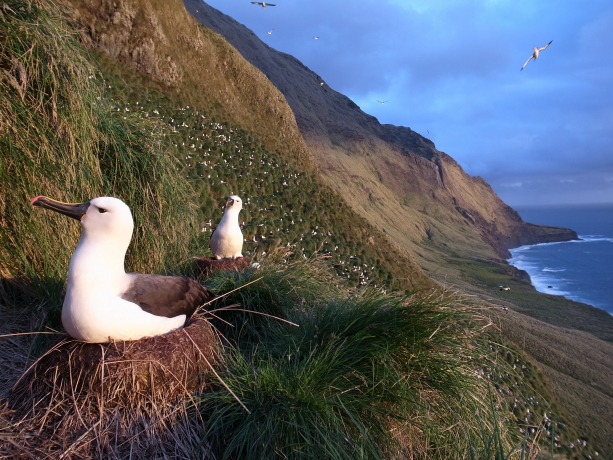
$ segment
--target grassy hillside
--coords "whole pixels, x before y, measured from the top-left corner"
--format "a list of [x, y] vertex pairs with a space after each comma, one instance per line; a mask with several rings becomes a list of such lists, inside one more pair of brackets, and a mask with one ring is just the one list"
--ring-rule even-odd
[[[275, 420], [296, 423], [295, 403], [299, 401], [301, 422], [310, 424], [309, 452], [326, 452], [338, 440], [351, 439], [351, 444], [334, 451], [340, 456], [372, 458], [401, 449], [412, 455], [434, 458], [465, 458], [470, 451], [485, 459], [518, 445], [517, 457], [526, 453], [514, 424], [524, 431], [527, 445], [551, 436], [555, 453], [590, 454], [593, 446], [575, 450], [570, 444], [579, 433], [565, 417], [563, 408], [541, 409], [550, 398], [546, 381], [520, 352], [473, 340], [482, 324], [465, 304], [447, 296], [418, 300], [403, 296], [382, 296], [368, 291], [349, 298], [336, 291], [368, 282], [412, 289], [432, 286], [413, 263], [382, 234], [359, 218], [336, 194], [326, 187], [304, 156], [271, 148], [259, 135], [214, 113], [215, 105], [194, 105], [173, 85], [151, 79], [101, 55], [95, 63], [73, 42], [71, 32], [37, 3], [28, 7], [10, 1], [0, 20], [2, 87], [0, 138], [4, 187], [0, 189], [3, 207], [2, 271], [4, 287], [1, 308], [21, 312], [19, 326], [28, 331], [50, 320], [24, 325], [25, 311], [56, 312], [61, 300], [68, 258], [79, 230], [76, 224], [67, 229], [65, 219], [31, 211], [27, 200], [40, 192], [64, 200], [84, 200], [103, 193], [120, 196], [135, 209], [136, 238], [130, 252], [129, 269], [144, 271], [175, 270], [194, 254], [204, 255], [211, 226], [221, 215], [221, 206], [229, 193], [241, 193], [246, 200], [244, 232], [255, 239], [245, 250], [259, 257], [289, 243], [301, 262], [316, 250], [329, 255], [337, 271], [333, 278], [268, 259], [264, 280], [228, 299], [301, 322], [303, 328], [270, 327], [249, 323], [248, 336], [231, 337], [236, 345], [226, 376], [236, 392], [267, 408], [252, 426], [222, 389], [203, 399], [202, 411], [220, 421], [208, 442], [229, 453], [239, 445], [226, 433], [243, 433], [243, 449]], [[17, 369], [14, 363], [28, 362], [28, 343], [3, 349], [3, 379], [8, 384]], [[224, 274], [208, 283], [220, 294], [263, 275], [252, 269], [244, 275]], [[296, 452], [279, 429], [269, 431], [279, 438], [265, 448]], [[2, 420], [4, 433], [14, 435], [12, 426]], [[364, 433], [364, 426], [372, 433], [375, 447]], [[321, 427], [334, 428], [322, 437]], [[309, 292], [300, 289], [301, 284], [310, 283]], [[330, 358], [339, 366], [330, 372]], [[11, 325], [5, 312], [3, 328]], [[389, 416], [397, 423], [390, 431]], [[515, 375], [511, 366], [522, 365]]]
[[[26, 7], [18, 2], [9, 5], [3, 14], [0, 47], [0, 151], [0, 269], [5, 287], [36, 286], [38, 295], [46, 296], [52, 311], [58, 312], [69, 260], [80, 233], [79, 225], [63, 216], [31, 208], [30, 199], [38, 195], [47, 195], [55, 199], [70, 202], [82, 202], [97, 196], [113, 195], [125, 200], [131, 207], [138, 226], [127, 259], [127, 269], [154, 272], [179, 263], [192, 251], [195, 244], [195, 194], [177, 169], [177, 162], [160, 145], [156, 126], [137, 117], [117, 114], [103, 97], [103, 87], [93, 76], [97, 71], [80, 47], [68, 38], [73, 32], [53, 17], [58, 11], [39, 10], [38, 3]], [[23, 22], [37, 25], [24, 29]]]
[[[3, 392], [0, 407], [0, 454], [9, 458], [20, 456], [123, 458], [177, 455], [177, 450], [204, 443], [218, 457], [262, 458], [280, 454], [287, 458], [318, 455], [339, 458], [381, 458], [421, 452], [431, 458], [463, 458], [467, 451], [486, 448], [482, 434], [498, 433], [496, 449], [510, 450], [515, 437], [503, 419], [504, 409], [483, 394], [493, 394], [489, 381], [476, 377], [467, 350], [481, 359], [482, 352], [476, 337], [483, 320], [454, 297], [435, 294], [428, 297], [392, 296], [368, 289], [350, 297], [325, 264], [284, 257], [264, 259], [261, 269], [219, 274], [206, 282], [218, 293], [232, 292], [225, 302], [268, 313], [302, 324], [299, 328], [271, 319], [245, 321], [223, 332], [230, 341], [220, 372], [239, 396], [252, 407], [251, 417], [246, 415], [222, 385], [216, 385], [207, 393], [168, 401], [168, 405], [196, 409], [209, 419], [206, 437], [198, 440], [200, 415], [191, 411], [192, 443], [170, 443], [166, 435], [177, 426], [177, 419], [165, 417], [144, 445], [134, 446], [116, 421], [129, 413], [129, 404], [118, 412], [87, 408], [72, 382], [61, 404], [53, 404], [58, 392], [24, 405], [26, 413], [15, 412], [6, 370], [15, 371], [15, 363], [29, 364], [27, 336], [21, 337], [23, 348], [2, 347]], [[9, 186], [2, 187], [2, 203], [10, 203], [3, 214], [2, 268], [4, 288], [0, 309], [3, 313], [2, 329], [8, 325], [8, 312], [19, 311], [22, 321], [57, 306], [57, 300], [43, 289], [52, 285], [61, 293], [68, 260], [78, 229], [40, 217], [29, 209], [30, 187], [41, 187], [60, 199], [87, 199], [70, 193], [119, 195], [135, 209], [137, 244], [131, 247], [130, 268], [146, 271], [176, 269], [188, 253], [203, 244], [193, 223], [197, 216], [192, 189], [184, 178], [201, 181], [202, 174], [173, 160], [163, 143], [177, 144], [169, 124], [165, 134], [126, 101], [106, 100], [95, 68], [60, 20], [60, 12], [48, 3], [23, 4], [10, 0], [0, 19], [1, 52], [3, 73], [2, 138], [2, 170]], [[248, 132], [238, 131], [246, 160], [277, 161], [269, 152], [252, 147]], [[138, 422], [126, 415], [131, 431], [151, 423], [150, 410], [140, 409]], [[268, 188], [273, 197], [277, 182], [237, 180], [238, 186]], [[286, 179], [304, 180], [289, 168], [289, 163], [277, 166]], [[253, 450], [253, 441], [265, 433], [270, 435], [263, 449]], [[24, 330], [51, 324], [48, 317]], [[219, 162], [227, 152], [218, 140]], [[182, 114], [172, 111], [171, 126]], [[181, 450], [181, 457], [192, 457], [195, 453]], [[220, 136], [235, 136], [235, 127]], [[42, 260], [54, 266], [36, 266]], [[180, 126], [190, 127], [185, 116]], [[211, 137], [210, 125], [202, 128]], [[29, 237], [41, 238], [27, 245]], [[223, 130], [214, 120], [212, 128]], [[315, 196], [315, 187], [305, 190]], [[42, 419], [31, 415], [42, 411]]]
[[164, 89], [146, 77], [136, 73], [124, 65], [99, 53], [98, 58], [107, 90], [115, 111], [132, 114], [162, 123], [165, 128], [164, 146], [183, 164], [182, 172], [199, 196], [198, 220], [203, 246], [207, 247], [211, 233], [223, 214], [222, 208], [229, 194], [238, 194], [245, 201], [240, 216], [245, 238], [245, 255], [258, 258], [275, 247], [287, 246], [307, 258], [315, 252], [327, 255], [339, 278], [352, 287], [367, 284], [397, 288], [416, 289], [433, 286], [406, 252], [402, 251], [387, 237], [354, 212], [343, 199], [326, 185], [316, 171], [303, 167], [291, 156], [272, 152], [266, 148], [263, 141], [246, 129], [210, 115], [207, 107], [180, 103], [175, 97], [173, 88]]
[[[518, 274], [510, 266], [491, 260], [468, 259], [441, 253], [440, 261], [434, 275], [437, 279], [474, 296], [478, 299], [496, 307], [493, 319], [507, 339], [514, 343], [514, 347], [527, 355], [538, 366], [558, 404], [564, 408], [568, 415], [566, 419], [580, 431], [592, 445], [597, 444], [601, 454], [613, 455], [613, 427], [610, 422], [613, 411], [613, 353], [611, 316], [602, 310], [557, 296], [539, 294], [528, 281], [511, 275]], [[511, 291], [500, 291], [499, 285], [511, 286]]]
[[201, 26], [188, 14], [180, 0], [156, 0], [145, 2], [137, 0], [122, 0], [115, 2], [100, 0], [67, 0], [72, 6], [71, 15], [83, 30], [82, 39], [86, 45], [102, 52], [150, 77], [158, 88], [165, 88], [179, 108], [188, 105], [207, 108], [208, 114], [221, 120], [230, 120], [237, 125], [250, 127], [250, 131], [271, 151], [290, 157], [304, 168], [316, 168], [296, 126], [293, 114], [281, 93], [254, 67], [249, 64], [219, 35]]

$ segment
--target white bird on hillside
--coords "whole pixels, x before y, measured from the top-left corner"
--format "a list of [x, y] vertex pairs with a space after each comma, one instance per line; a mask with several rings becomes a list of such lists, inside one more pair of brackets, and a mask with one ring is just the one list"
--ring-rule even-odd
[[234, 259], [242, 256], [242, 248], [244, 239], [238, 220], [239, 213], [242, 208], [242, 202], [239, 196], [231, 195], [227, 201], [223, 217], [211, 237], [210, 244], [210, 248], [216, 259]]
[[387, 101], [378, 101], [379, 103], [383, 105], [384, 104], [387, 102], [389, 102], [389, 100]]
[[112, 340], [120, 341], [133, 340], [165, 334], [183, 326], [199, 307], [216, 298], [209, 290], [194, 280], [184, 277], [126, 273], [124, 267], [125, 255], [131, 240], [134, 225], [130, 208], [119, 199], [111, 197], [99, 197], [83, 203], [63, 203], [44, 196], [37, 196], [31, 200], [31, 205], [49, 209], [80, 221], [82, 230], [80, 239], [69, 264], [67, 286], [61, 315], [63, 326], [69, 335], [84, 342], [100, 343]]
[[533, 49], [533, 54], [526, 62], [520, 70], [520, 71], [523, 70], [530, 60], [534, 58], [536, 60], [539, 56], [539, 52], [546, 49], [552, 42], [551, 40], [547, 45], [541, 48], [535, 47]]
[[264, 8], [267, 6], [277, 6], [274, 4], [272, 4], [264, 2], [253, 2], [253, 1], [250, 3], [260, 5]]

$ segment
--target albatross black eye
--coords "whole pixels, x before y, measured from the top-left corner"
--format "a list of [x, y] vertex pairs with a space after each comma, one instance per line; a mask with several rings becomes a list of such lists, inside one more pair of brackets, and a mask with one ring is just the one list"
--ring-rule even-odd
[[98, 208], [100, 213], [106, 213], [107, 211], [106, 209], [102, 208]]

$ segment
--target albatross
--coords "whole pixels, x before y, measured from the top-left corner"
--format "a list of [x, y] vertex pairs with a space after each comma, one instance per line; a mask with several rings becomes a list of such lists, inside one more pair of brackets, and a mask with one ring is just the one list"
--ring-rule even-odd
[[261, 5], [263, 9], [264, 8], [267, 6], [277, 6], [274, 4], [272, 4], [264, 2], [255, 2], [253, 1], [250, 3], [254, 4]]
[[529, 62], [530, 60], [534, 58], [535, 60], [538, 58], [539, 54], [540, 51], [544, 50], [551, 44], [553, 40], [552, 40], [545, 46], [541, 48], [535, 47], [533, 49], [533, 54], [526, 62], [520, 70], [520, 71], [524, 69]]
[[31, 200], [31, 204], [60, 213], [80, 221], [82, 229], [79, 242], [70, 261], [67, 286], [61, 317], [66, 332], [75, 339], [93, 343], [133, 340], [165, 334], [182, 327], [200, 306], [214, 299], [214, 294], [194, 280], [184, 277], [147, 274], [126, 273], [124, 267], [125, 255], [131, 240], [134, 225], [130, 208], [121, 200], [111, 197], [99, 197], [83, 203], [63, 203], [44, 196], [37, 196]]
[[233, 195], [228, 198], [222, 219], [212, 235], [210, 241], [210, 248], [216, 259], [233, 259], [242, 257], [243, 237], [238, 218], [242, 205], [240, 197]]

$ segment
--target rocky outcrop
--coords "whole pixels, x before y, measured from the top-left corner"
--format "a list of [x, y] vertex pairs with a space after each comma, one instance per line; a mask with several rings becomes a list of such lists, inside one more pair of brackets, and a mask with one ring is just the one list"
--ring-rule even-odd
[[477, 253], [494, 253], [500, 257], [511, 257], [507, 249], [526, 244], [575, 239], [577, 234], [570, 230], [532, 225], [523, 222], [518, 213], [504, 203], [481, 177], [470, 177], [450, 156], [437, 150], [433, 142], [407, 127], [380, 124], [376, 118], [365, 113], [350, 99], [329, 87], [322, 78], [292, 56], [275, 50], [264, 43], [249, 29], [200, 0], [183, 0], [187, 10], [202, 24], [222, 35], [244, 58], [263, 72], [285, 97], [294, 114], [299, 129], [323, 174], [354, 208], [372, 223], [380, 227], [384, 224], [388, 234], [404, 248], [413, 249], [424, 238], [456, 250]]

